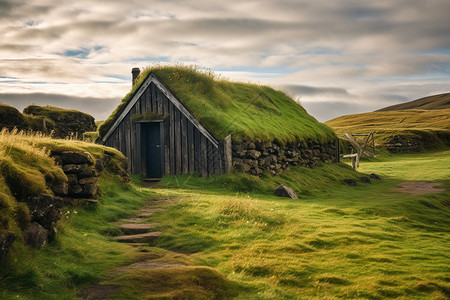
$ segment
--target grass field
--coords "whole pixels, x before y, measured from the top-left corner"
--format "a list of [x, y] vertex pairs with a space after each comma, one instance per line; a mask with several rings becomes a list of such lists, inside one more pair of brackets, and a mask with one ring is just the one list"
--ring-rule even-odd
[[[0, 299], [75, 299], [82, 290], [97, 282], [117, 287], [112, 299], [142, 299], [174, 296], [172, 286], [183, 293], [177, 297], [204, 299], [234, 297], [238, 299], [387, 299], [448, 299], [450, 295], [450, 260], [448, 255], [450, 215], [450, 150], [417, 154], [385, 155], [361, 161], [360, 173], [356, 173], [346, 164], [320, 164], [315, 169], [295, 168], [278, 176], [255, 177], [241, 174], [204, 178], [188, 175], [167, 177], [156, 187], [143, 187], [138, 178], [134, 178], [131, 185], [123, 185], [112, 176], [102, 176], [101, 185], [105, 195], [98, 206], [89, 209], [68, 207], [63, 218], [59, 223], [57, 240], [38, 251], [27, 248], [19, 241], [6, 259], [0, 263]], [[149, 217], [148, 222], [159, 223], [158, 227], [163, 233], [156, 244], [134, 247], [116, 242], [112, 237], [120, 233], [116, 220], [134, 215], [139, 208], [153, 203], [165, 209]], [[12, 154], [2, 164], [17, 165], [18, 171], [31, 166], [24, 157], [20, 160], [20, 151], [31, 150], [46, 165], [44, 146], [60, 149], [76, 147], [100, 157], [103, 148], [90, 144], [16, 135], [17, 141], [3, 138], [2, 158]], [[434, 194], [414, 195], [392, 190], [405, 181], [432, 181], [442, 183], [446, 191]], [[113, 278], [108, 276], [112, 271], [135, 262], [162, 260], [186, 265], [181, 268], [153, 269], [130, 269]], [[293, 187], [301, 199], [297, 200], [274, 197], [271, 191], [275, 185], [282, 182]], [[372, 172], [382, 175], [383, 181], [373, 180], [371, 184], [362, 183], [358, 178]], [[0, 180], [0, 191], [9, 197], [7, 203], [13, 213], [15, 202]], [[344, 178], [358, 179], [358, 185], [354, 187], [342, 184]], [[52, 174], [57, 171], [48, 166], [42, 172]]]
[[[165, 224], [165, 233], [158, 246], [189, 253], [200, 264], [216, 268], [241, 285], [242, 290], [238, 298], [251, 298], [272, 299], [276, 298], [323, 299], [347, 298], [370, 299], [398, 298], [407, 299], [448, 299], [450, 291], [449, 281], [450, 261], [448, 257], [450, 208], [448, 189], [450, 185], [450, 151], [425, 155], [400, 155], [361, 163], [363, 172], [376, 172], [384, 177], [384, 181], [350, 187], [337, 183], [328, 183], [325, 189], [308, 187], [312, 192], [298, 200], [280, 199], [266, 194], [238, 193], [232, 195], [228, 192], [211, 189], [211, 184], [199, 191], [181, 189], [176, 192], [165, 189], [155, 190], [160, 194], [175, 194], [179, 199], [177, 204], [169, 207], [169, 213], [157, 215], [153, 220]], [[448, 191], [440, 194], [414, 195], [391, 191], [398, 183], [407, 180], [436, 181], [444, 183]], [[186, 179], [184, 183], [179, 181], [181, 187], [186, 186], [192, 179]], [[316, 180], [317, 187], [324, 184]]]

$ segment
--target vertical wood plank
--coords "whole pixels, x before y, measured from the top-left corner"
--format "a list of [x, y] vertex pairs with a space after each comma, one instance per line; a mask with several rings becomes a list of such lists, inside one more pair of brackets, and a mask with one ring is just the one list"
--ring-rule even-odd
[[207, 142], [207, 161], [208, 169], [207, 167], [208, 172], [208, 176], [212, 175], [214, 172], [214, 165], [213, 148], [214, 146], [208, 140]]
[[201, 150], [200, 132], [196, 129], [198, 128], [194, 128], [194, 171], [200, 175], [201, 175], [201, 159], [200, 161], [201, 154], [200, 156]]
[[181, 114], [181, 134], [182, 154], [182, 173], [184, 174], [188, 173], [189, 168], [188, 153], [188, 147], [187, 136], [188, 138], [187, 131], [187, 120], [185, 116]]
[[176, 149], [175, 142], [175, 116], [174, 105], [170, 103], [169, 108], [169, 121], [170, 125], [169, 129], [170, 139], [169, 146], [170, 166], [170, 174], [176, 174], [175, 167], [175, 147]]
[[158, 125], [159, 123], [160, 145], [160, 160], [161, 166], [160, 166], [162, 175], [163, 177], [166, 173], [165, 172], [165, 146], [164, 148], [165, 140], [165, 131], [164, 122], [159, 122]]
[[142, 113], [148, 112], [150, 112], [152, 111], [151, 102], [151, 96], [150, 87], [148, 87], [144, 93], [145, 97], [145, 112]]
[[181, 115], [179, 110], [177, 109], [175, 112], [175, 139], [176, 147], [175, 145], [176, 151], [176, 155], [175, 159], [176, 165], [176, 173], [177, 175], [181, 175], [182, 171], [182, 165], [181, 167], [182, 162], [181, 143]]
[[141, 138], [141, 125], [138, 123], [136, 123], [135, 126], [135, 134], [136, 146], [135, 144], [136, 150], [136, 173], [138, 174], [142, 174], [143, 176], [142, 169], [142, 163]]
[[194, 134], [194, 128], [193, 124], [189, 121], [188, 122], [188, 129], [187, 127], [188, 135], [187, 141], [188, 149], [188, 171], [189, 173], [193, 173], [195, 172], [194, 165], [194, 150], [195, 145]]
[[207, 155], [207, 146], [206, 141], [207, 143], [205, 136], [201, 134], [200, 137], [200, 158], [201, 176], [203, 177], [207, 177], [208, 175]]
[[159, 89], [156, 90], [157, 100], [157, 107], [158, 113], [163, 114], [164, 114], [163, 107], [163, 100], [164, 102], [163, 96], [164, 96], [161, 90]]
[[157, 102], [160, 100], [157, 97], [157, 92], [155, 92], [159, 89], [154, 85], [151, 85], [151, 99], [152, 111], [158, 113], [158, 107]]
[[170, 153], [169, 149], [170, 139], [170, 123], [168, 118], [167, 118], [163, 121], [164, 133], [164, 142], [162, 146], [164, 150], [164, 175], [169, 175], [170, 173]]

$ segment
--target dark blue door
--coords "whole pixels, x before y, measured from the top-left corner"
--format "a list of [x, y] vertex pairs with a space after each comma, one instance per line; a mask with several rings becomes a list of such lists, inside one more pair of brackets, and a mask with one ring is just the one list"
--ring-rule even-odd
[[147, 178], [162, 178], [162, 163], [161, 140], [161, 136], [160, 134], [161, 130], [160, 125], [161, 127], [161, 122], [154, 122], [145, 124], [144, 128], [146, 143], [147, 147], [146, 152]]

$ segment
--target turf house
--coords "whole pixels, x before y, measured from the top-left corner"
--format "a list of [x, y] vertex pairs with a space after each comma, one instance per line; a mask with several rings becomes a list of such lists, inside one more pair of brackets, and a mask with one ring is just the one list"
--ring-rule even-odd
[[160, 178], [165, 175], [178, 175], [188, 173], [195, 173], [205, 176], [225, 173], [234, 170], [260, 176], [266, 171], [272, 174], [276, 174], [292, 166], [302, 166], [313, 167], [319, 162], [334, 162], [339, 160], [339, 150], [336, 143], [337, 139], [332, 129], [318, 122], [290, 97], [284, 93], [265, 86], [227, 81], [209, 72], [201, 71], [194, 67], [182, 66], [159, 66], [146, 69], [141, 73], [137, 67], [133, 69], [133, 86], [131, 92], [123, 98], [121, 103], [99, 129], [100, 143], [120, 150], [129, 160], [130, 172], [152, 178]]

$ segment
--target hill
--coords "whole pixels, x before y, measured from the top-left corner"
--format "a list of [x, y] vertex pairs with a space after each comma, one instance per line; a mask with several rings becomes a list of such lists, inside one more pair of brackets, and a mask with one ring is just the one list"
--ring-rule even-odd
[[324, 123], [333, 128], [337, 134], [349, 133], [351, 134], [375, 132], [377, 145], [386, 148], [391, 151], [419, 151], [425, 149], [433, 149], [446, 146], [450, 146], [450, 108], [446, 109], [434, 110], [423, 110], [415, 109], [396, 111], [380, 111], [358, 114], [349, 115], [336, 118]]
[[381, 109], [376, 111], [394, 111], [403, 110], [416, 109], [431, 110], [446, 109], [450, 108], [450, 93], [443, 93], [445, 94], [440, 94], [426, 97], [415, 100], [408, 102], [390, 106]]
[[331, 141], [336, 138], [332, 129], [320, 123], [307, 113], [305, 109], [284, 93], [265, 86], [247, 83], [231, 82], [218, 77], [211, 72], [204, 72], [195, 67], [181, 66], [156, 66], [144, 70], [139, 76], [130, 93], [123, 98], [122, 102], [99, 129], [100, 136], [104, 135], [108, 130], [116, 117], [122, 110], [147, 77], [152, 73], [172, 92], [206, 129], [218, 139], [222, 139], [232, 132], [233, 139], [238, 141], [257, 138], [266, 141], [278, 141], [283, 144], [306, 140], [325, 141]]

